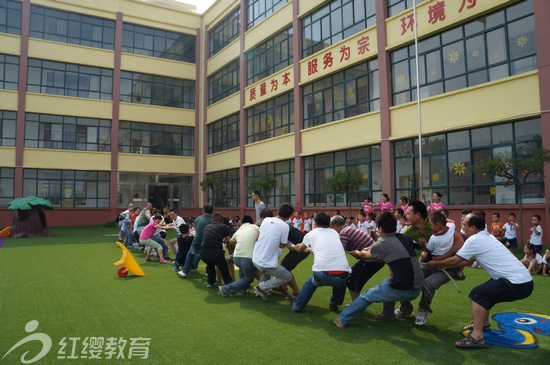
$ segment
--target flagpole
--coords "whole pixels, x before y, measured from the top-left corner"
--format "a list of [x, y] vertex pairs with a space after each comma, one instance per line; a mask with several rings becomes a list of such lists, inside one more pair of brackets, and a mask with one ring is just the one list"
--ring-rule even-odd
[[416, 0], [413, 0], [414, 36], [415, 63], [416, 81], [416, 90], [417, 112], [417, 120], [418, 142], [419, 168], [419, 199], [423, 199], [423, 172], [422, 149], [422, 126], [421, 119], [420, 86], [419, 60], [418, 49], [418, 41], [417, 18], [417, 7]]

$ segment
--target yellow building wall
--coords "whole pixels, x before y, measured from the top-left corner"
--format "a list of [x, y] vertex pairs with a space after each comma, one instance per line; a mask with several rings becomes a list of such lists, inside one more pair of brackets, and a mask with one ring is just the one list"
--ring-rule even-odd
[[112, 119], [112, 101], [71, 97], [45, 94], [31, 93], [27, 92], [26, 97], [26, 111], [28, 112], [61, 115], [77, 116], [86, 117], [106, 119]]
[[111, 154], [106, 152], [54, 150], [41, 148], [25, 148], [24, 153], [24, 168], [52, 169], [75, 170], [86, 170], [111, 171]]
[[357, 116], [305, 129], [301, 131], [302, 147], [301, 155], [304, 156], [352, 148], [372, 144], [380, 143], [381, 137], [381, 125], [379, 112], [374, 112]]
[[238, 7], [240, 7], [240, 0], [217, 0], [203, 15], [203, 23], [208, 25], [210, 30], [217, 25], [217, 23], [227, 16], [231, 12], [232, 12]]
[[1, 34], [0, 32], [0, 53], [7, 54], [15, 55], [19, 55], [20, 51], [20, 37], [18, 36], [13, 35], [9, 34]]
[[[519, 0], [491, 0], [475, 1], [471, 3], [468, 1], [448, 1], [433, 0], [420, 3], [417, 7], [417, 30], [419, 38], [440, 31], [445, 28], [449, 27], [486, 12], [497, 7], [510, 4]], [[413, 18], [413, 9], [411, 8], [386, 20], [387, 38], [387, 45], [386, 49], [391, 49], [414, 40], [414, 32], [411, 22]], [[444, 15], [441, 19], [434, 17], [433, 9], [443, 3]], [[430, 14], [430, 7], [432, 7], [432, 11]], [[412, 26], [407, 28], [407, 24]], [[470, 8], [467, 7], [475, 4]], [[464, 7], [461, 9], [464, 2]], [[432, 18], [429, 17], [432, 13]], [[405, 24], [405, 29], [402, 28]]]
[[[357, 63], [364, 61], [377, 55], [377, 37], [376, 28], [372, 27], [354, 36], [341, 41], [336, 44], [300, 61], [300, 84], [307, 83], [330, 74], [347, 68]], [[349, 56], [341, 52], [342, 47], [349, 50]], [[332, 63], [325, 63], [325, 57], [332, 58]], [[316, 67], [314, 71], [313, 67], [314, 63]]]
[[280, 8], [259, 24], [246, 32], [245, 35], [245, 52], [253, 48], [260, 43], [292, 25], [292, 3], [290, 0], [287, 4]]
[[238, 38], [232, 42], [228, 45], [221, 51], [208, 60], [207, 65], [207, 75], [210, 76], [224, 66], [240, 57], [240, 39]]
[[176, 2], [170, 5], [170, 8], [165, 8], [154, 3], [149, 4], [139, 1], [123, 0], [119, 0], [119, 11], [124, 13], [123, 21], [150, 27], [164, 29], [180, 33], [195, 34], [197, 29], [200, 28], [201, 23], [199, 14], [194, 13], [190, 10], [186, 10], [184, 5]]
[[118, 165], [119, 171], [145, 173], [160, 173], [164, 174], [168, 173], [177, 174], [195, 174], [195, 157], [179, 156], [162, 156], [156, 155], [134, 154], [120, 153], [118, 157]]
[[50, 41], [30, 38], [29, 41], [29, 57], [34, 58], [57, 61], [61, 62], [81, 64], [97, 67], [108, 68], [112, 69], [114, 66], [114, 51], [69, 44], [59, 43]]
[[207, 156], [207, 161], [206, 165], [207, 167], [206, 172], [209, 173], [216, 171], [220, 171], [225, 170], [239, 168], [240, 166], [240, 148], [236, 148], [213, 154]]
[[264, 163], [294, 158], [295, 153], [294, 140], [294, 133], [250, 144], [245, 146], [245, 165], [248, 166]]
[[214, 104], [207, 107], [207, 123], [213, 122], [220, 119], [233, 114], [239, 112], [240, 108], [240, 93], [238, 92]]
[[3, 110], [10, 110], [17, 111], [18, 97], [18, 93], [17, 91], [5, 90], [0, 90], [0, 109]]
[[16, 148], [14, 147], [0, 147], [0, 166], [3, 167], [15, 167], [16, 152]]
[[177, 78], [191, 80], [196, 80], [196, 65], [191, 63], [187, 63], [164, 59], [126, 53], [122, 53], [121, 60], [121, 69], [124, 71], [131, 71], [135, 72], [160, 75]]
[[[537, 71], [528, 73], [488, 83], [451, 93], [435, 96], [421, 101], [421, 114], [422, 134], [428, 134], [474, 127], [532, 116], [540, 114], [540, 99], [538, 93], [539, 88]], [[391, 139], [408, 138], [418, 136], [417, 119], [417, 103], [410, 103], [391, 108]]]
[[138, 121], [152, 123], [195, 127], [195, 111], [188, 109], [171, 108], [159, 106], [128, 103], [120, 103], [120, 108], [119, 119], [125, 121]]
[[95, 0], [92, 2], [84, 2], [80, 0], [64, 0], [60, 1], [54, 0], [32, 0], [32, 4], [44, 6], [88, 15], [93, 16], [111, 19], [114, 20], [116, 17], [116, 13], [119, 9], [120, 1], [106, 0]]

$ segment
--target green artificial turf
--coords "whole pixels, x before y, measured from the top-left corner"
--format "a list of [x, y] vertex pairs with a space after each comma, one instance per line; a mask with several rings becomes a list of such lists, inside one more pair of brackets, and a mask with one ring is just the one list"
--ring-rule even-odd
[[[483, 270], [466, 268], [466, 281], [458, 282], [462, 292], [458, 294], [452, 284], [445, 285], [437, 293], [432, 306], [434, 312], [424, 327], [414, 327], [414, 319], [401, 319], [391, 322], [383, 322], [372, 319], [372, 314], [381, 311], [381, 304], [374, 304], [346, 329], [340, 329], [331, 324], [336, 314], [327, 310], [330, 288], [319, 288], [303, 313], [295, 314], [290, 311], [290, 302], [274, 292], [267, 303], [251, 294], [222, 298], [217, 289], [206, 289], [204, 263], [186, 279], [180, 279], [172, 269], [172, 264], [159, 265], [157, 261], [146, 263], [143, 254], [134, 252], [134, 256], [145, 272], [146, 277], [119, 278], [114, 263], [120, 259], [122, 251], [115, 243], [117, 229], [104, 227], [52, 228], [56, 237], [27, 239], [6, 239], [0, 251], [0, 358], [0, 364], [21, 364], [20, 357], [28, 350], [27, 361], [41, 350], [39, 341], [31, 341], [6, 354], [19, 341], [30, 334], [24, 331], [28, 321], [37, 320], [40, 326], [31, 333], [44, 333], [52, 339], [51, 351], [35, 364], [211, 364], [220, 363], [243, 364], [542, 364], [548, 364], [550, 357], [550, 336], [536, 335], [540, 348], [531, 350], [519, 350], [497, 347], [474, 350], [456, 349], [452, 343], [461, 338], [460, 329], [471, 320], [469, 290], [489, 278]], [[492, 313], [516, 311], [550, 315], [550, 277], [536, 276], [535, 291], [527, 300], [497, 305]], [[114, 338], [128, 341], [123, 359], [87, 359], [82, 357], [83, 342], [95, 337]], [[150, 339], [147, 356], [128, 358], [129, 341], [136, 338]], [[300, 285], [311, 275], [311, 257], [293, 271]], [[381, 281], [388, 273], [385, 267], [366, 286], [371, 286]], [[57, 359], [61, 347], [60, 341], [68, 344], [60, 354], [74, 358]]]

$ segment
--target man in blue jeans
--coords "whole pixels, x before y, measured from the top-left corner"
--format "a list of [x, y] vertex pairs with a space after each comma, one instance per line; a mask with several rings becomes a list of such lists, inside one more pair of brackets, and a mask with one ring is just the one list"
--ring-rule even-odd
[[290, 246], [290, 249], [300, 252], [310, 249], [314, 255], [314, 263], [312, 269], [312, 276], [306, 281], [291, 307], [291, 310], [296, 313], [300, 312], [304, 309], [318, 287], [323, 286], [329, 286], [333, 288], [329, 304], [329, 310], [337, 310], [338, 306], [342, 304], [345, 296], [346, 289], [346, 285], [351, 270], [348, 263], [344, 249], [341, 243], [339, 234], [334, 229], [330, 228], [330, 216], [321, 212], [316, 214], [315, 219], [316, 228], [305, 236], [302, 243], [296, 245]]
[[365, 259], [381, 259], [387, 264], [390, 270], [390, 277], [382, 281], [379, 285], [367, 290], [356, 299], [346, 308], [340, 314], [333, 322], [338, 327], [345, 328], [351, 321], [362, 313], [371, 303], [383, 302], [383, 312], [374, 316], [378, 319], [394, 320], [396, 317], [394, 311], [396, 301], [412, 300], [419, 296], [424, 281], [424, 277], [414, 247], [414, 243], [410, 237], [400, 234], [396, 234], [396, 220], [394, 215], [388, 211], [378, 216], [376, 221], [379, 240], [370, 247], [360, 251], [356, 250], [352, 253], [356, 258]]
[[177, 273], [181, 278], [185, 278], [192, 270], [196, 271], [198, 264], [200, 260], [200, 249], [202, 245], [204, 228], [212, 222], [213, 206], [208, 204], [203, 207], [204, 214], [195, 220], [195, 226], [196, 232], [190, 249], [185, 260], [182, 270]]

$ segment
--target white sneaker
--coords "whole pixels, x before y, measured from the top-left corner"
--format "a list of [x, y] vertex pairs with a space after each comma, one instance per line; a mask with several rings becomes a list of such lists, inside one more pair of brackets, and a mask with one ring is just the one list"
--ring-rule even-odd
[[406, 315], [399, 309], [401, 308], [397, 308], [394, 312], [394, 313], [396, 317], [405, 318], [411, 318], [415, 315], [411, 312], [410, 314]]
[[419, 310], [416, 317], [415, 324], [415, 325], [420, 326], [424, 326], [422, 325], [426, 324], [428, 316], [428, 312], [427, 311]]
[[186, 278], [187, 276], [188, 275], [184, 273], [182, 269], [181, 271], [179, 271], [177, 272], [178, 276], [180, 276], [182, 278]]

